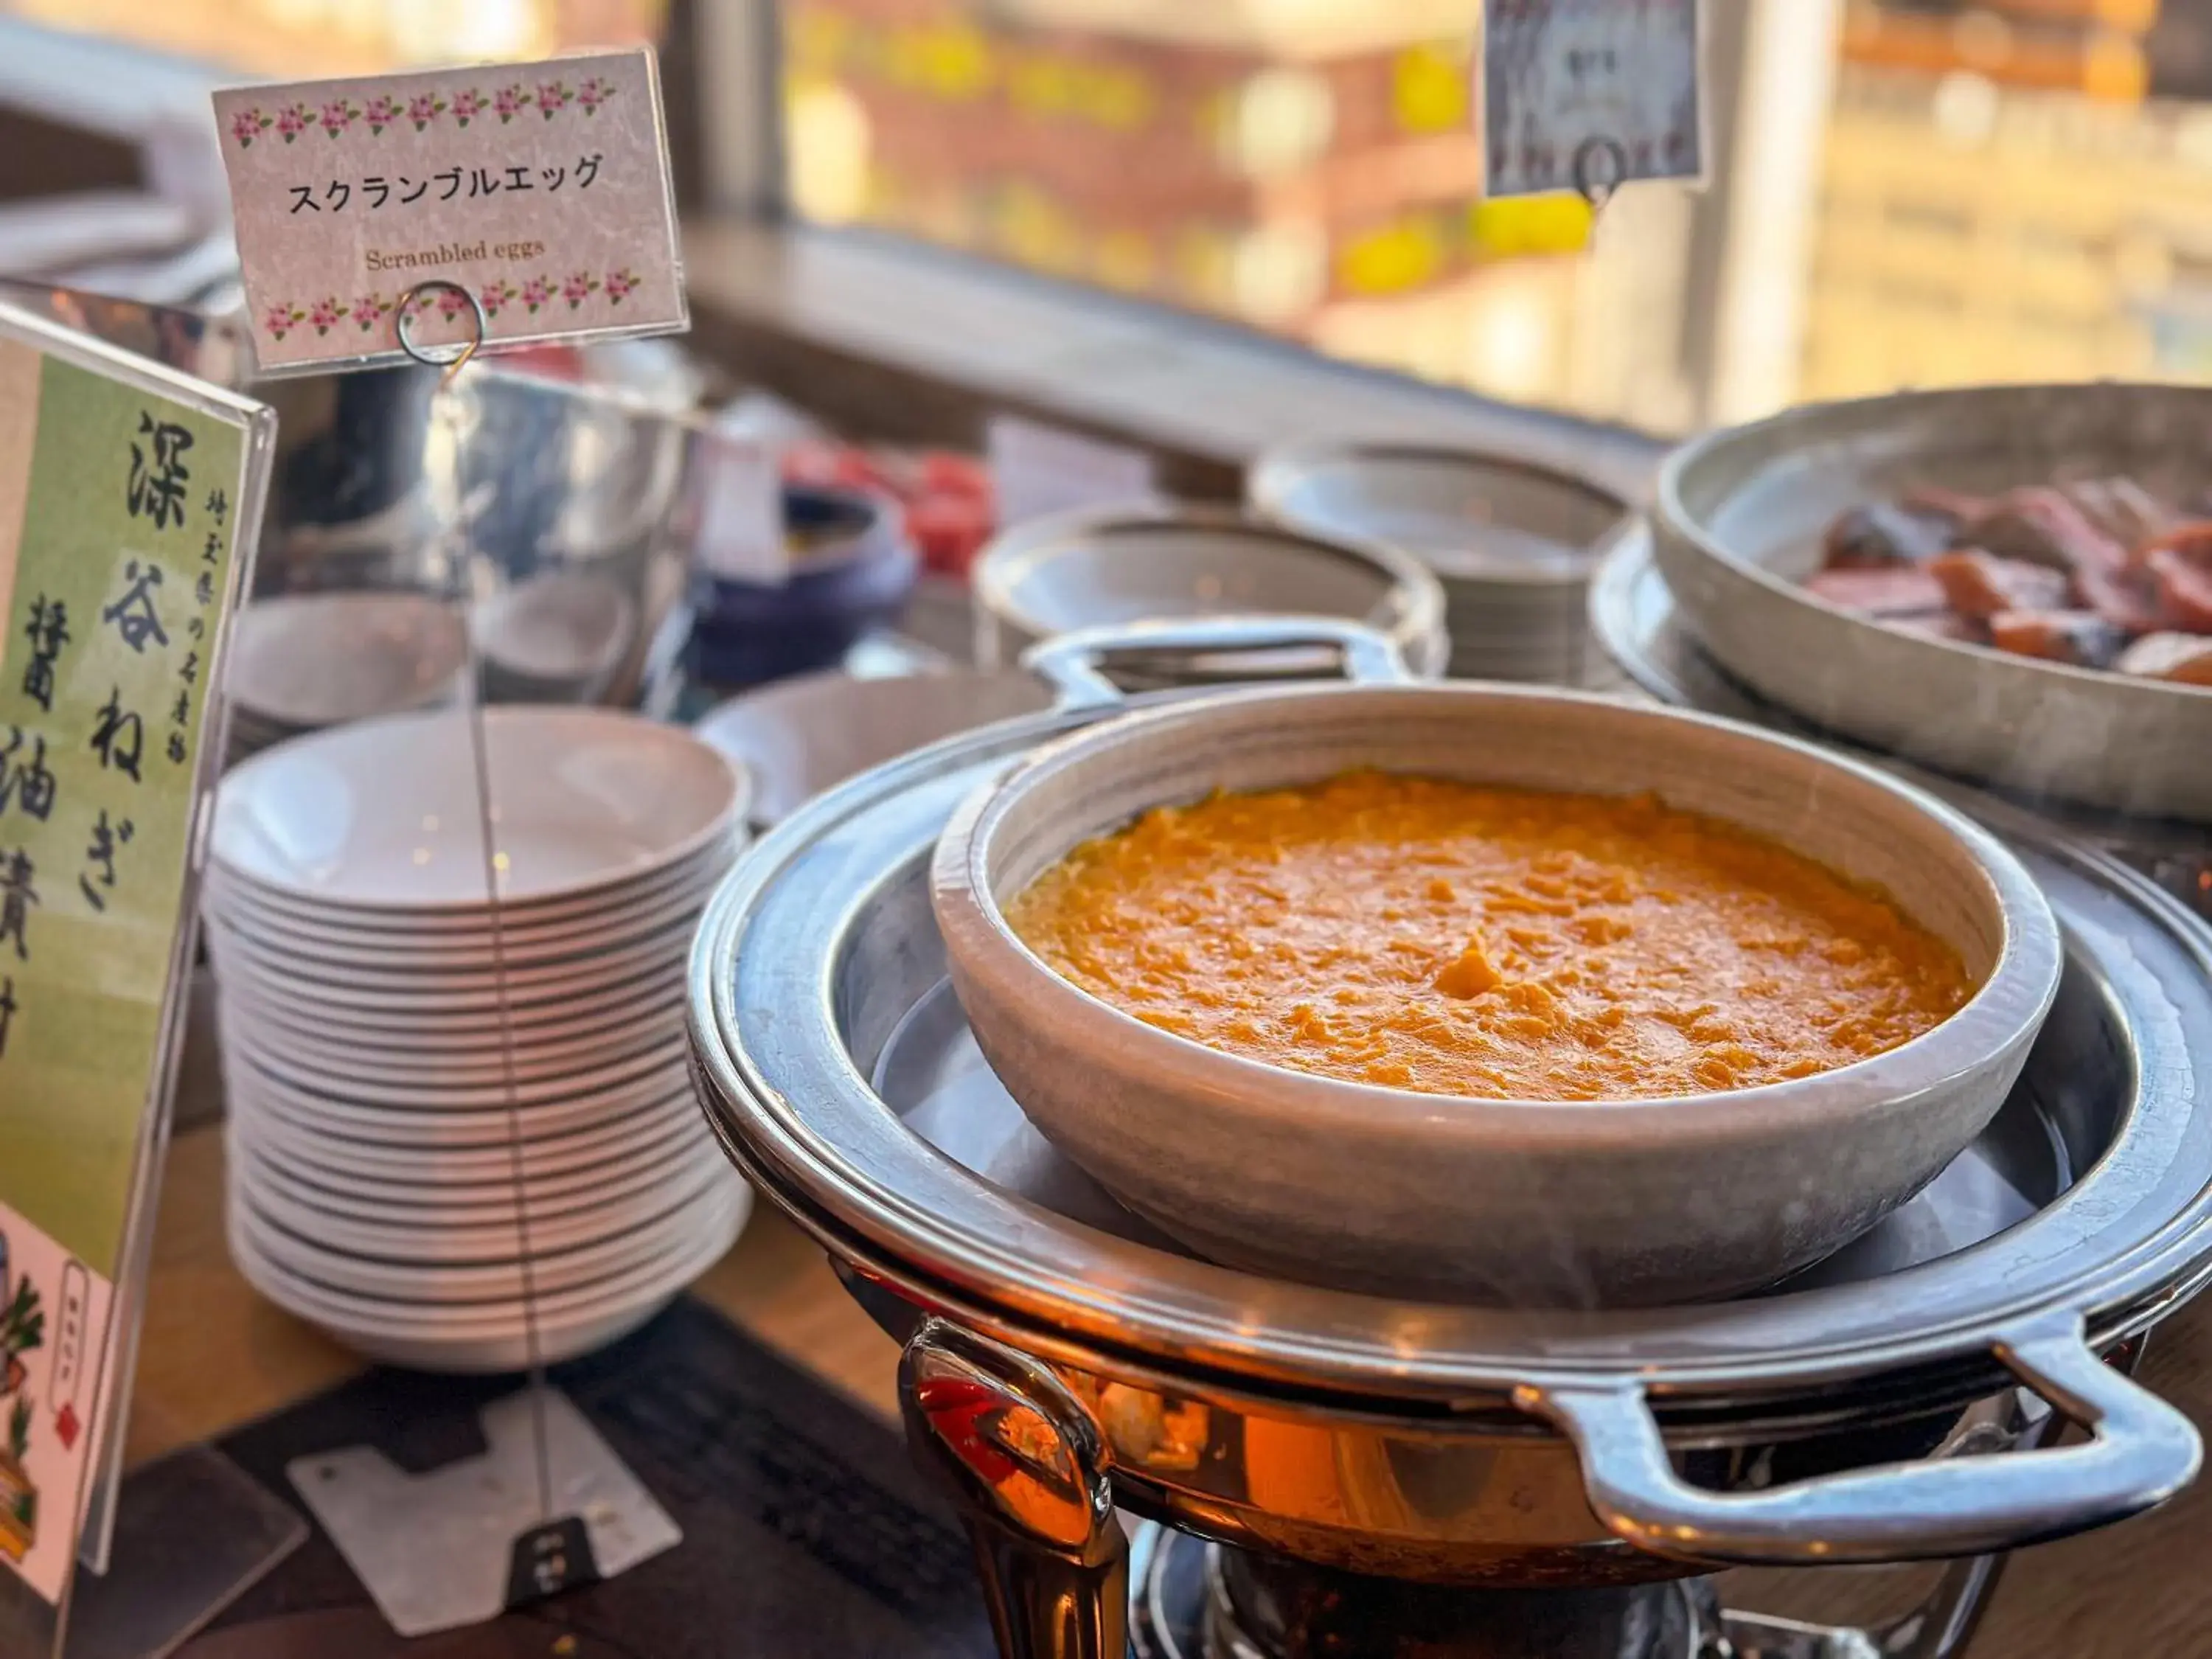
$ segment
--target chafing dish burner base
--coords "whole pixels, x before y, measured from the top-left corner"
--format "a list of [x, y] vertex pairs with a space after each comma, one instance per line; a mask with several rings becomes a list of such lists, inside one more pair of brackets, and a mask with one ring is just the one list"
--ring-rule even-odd
[[1716, 1653], [1708, 1638], [1720, 1628], [1706, 1580], [1620, 1589], [1469, 1592], [1322, 1571], [1204, 1542], [1149, 1524], [1133, 1546], [1131, 1642], [1132, 1659], [1708, 1659]]

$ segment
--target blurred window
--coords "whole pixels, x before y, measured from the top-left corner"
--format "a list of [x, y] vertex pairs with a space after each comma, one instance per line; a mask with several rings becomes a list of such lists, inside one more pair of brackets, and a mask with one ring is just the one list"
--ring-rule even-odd
[[1703, 194], [1656, 187], [1623, 197], [1593, 234], [1578, 203], [1480, 204], [1468, 64], [1480, 0], [782, 0], [789, 187], [796, 209], [817, 221], [875, 225], [1072, 279], [1240, 320], [1353, 359], [1661, 430], [1754, 414], [1783, 402], [1947, 381], [2199, 373], [2212, 363], [2212, 0], [1709, 0], [1714, 180]]
[[399, 68], [493, 58], [528, 58], [574, 47], [657, 39], [665, 21], [666, 0], [0, 0], [0, 15], [12, 15], [64, 29], [102, 35], [258, 75], [297, 78], [368, 74]]

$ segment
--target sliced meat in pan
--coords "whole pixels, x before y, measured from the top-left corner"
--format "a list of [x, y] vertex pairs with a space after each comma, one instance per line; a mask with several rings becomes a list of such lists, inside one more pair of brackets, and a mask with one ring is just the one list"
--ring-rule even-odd
[[1928, 570], [1940, 586], [1945, 603], [1961, 615], [1984, 621], [2004, 611], [2049, 611], [2068, 608], [2071, 585], [2066, 572], [2022, 560], [2004, 558], [1977, 549], [1946, 553], [1929, 562]]

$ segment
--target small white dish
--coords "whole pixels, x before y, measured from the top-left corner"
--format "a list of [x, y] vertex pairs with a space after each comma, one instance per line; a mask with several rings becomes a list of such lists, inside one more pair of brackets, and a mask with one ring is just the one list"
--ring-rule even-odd
[[227, 1139], [234, 1178], [269, 1189], [313, 1211], [382, 1227], [472, 1227], [509, 1223], [520, 1206], [532, 1217], [560, 1217], [605, 1204], [623, 1202], [642, 1192], [672, 1181], [710, 1152], [709, 1142], [672, 1124], [660, 1133], [659, 1144], [625, 1147], [609, 1160], [584, 1165], [573, 1171], [517, 1183], [502, 1180], [471, 1187], [428, 1188], [404, 1181], [376, 1182], [352, 1172], [332, 1172], [290, 1158], [252, 1129], [234, 1133]]
[[684, 956], [696, 919], [685, 910], [664, 923], [653, 933], [618, 945], [611, 940], [535, 963], [507, 963], [502, 972], [496, 957], [488, 953], [481, 961], [451, 966], [413, 965], [394, 972], [294, 950], [286, 942], [264, 933], [240, 932], [210, 917], [208, 933], [218, 970], [243, 967], [283, 986], [305, 985], [326, 997], [348, 1000], [398, 998], [406, 1006], [453, 1008], [514, 1000], [541, 1000], [562, 994], [587, 993], [611, 980], [617, 981]]
[[471, 621], [491, 691], [504, 697], [532, 696], [588, 700], [598, 695], [635, 641], [637, 611], [629, 596], [611, 580], [589, 569], [572, 568], [544, 572], [478, 604]]
[[[659, 1156], [670, 1135], [690, 1133], [698, 1113], [696, 1099], [673, 1097], [623, 1117], [524, 1139], [427, 1148], [352, 1137], [319, 1122], [300, 1127], [248, 1101], [238, 1113], [257, 1148], [319, 1176], [338, 1181], [357, 1178], [367, 1187], [384, 1182], [418, 1189], [428, 1201], [450, 1194], [477, 1198], [485, 1188], [511, 1185], [518, 1177], [533, 1190], [538, 1182], [557, 1184], [584, 1170], [599, 1170], [634, 1146], [641, 1156]], [[702, 1119], [697, 1146], [709, 1145]]]
[[552, 927], [506, 927], [477, 934], [379, 933], [329, 925], [263, 904], [241, 889], [210, 884], [202, 902], [206, 915], [270, 951], [356, 967], [443, 970], [539, 966], [584, 954], [623, 948], [696, 920], [726, 866], [718, 862], [663, 894], [646, 894], [599, 915]]
[[550, 1099], [525, 1099], [512, 1112], [503, 1105], [470, 1108], [431, 1103], [426, 1094], [416, 1106], [343, 1100], [263, 1070], [257, 1060], [226, 1057], [226, 1082], [232, 1097], [250, 1100], [252, 1109], [287, 1120], [302, 1129], [347, 1133], [398, 1147], [500, 1146], [518, 1133], [536, 1139], [618, 1118], [679, 1093], [688, 1080], [682, 1057], [672, 1057], [617, 1086]]
[[559, 1045], [517, 1044], [511, 1048], [496, 1043], [483, 1050], [416, 1051], [404, 1043], [370, 1045], [334, 1039], [328, 1031], [312, 1037], [241, 1014], [234, 1006], [226, 1016], [230, 1030], [249, 1023], [248, 1046], [298, 1070], [340, 1079], [374, 1078], [396, 1086], [446, 1089], [504, 1085], [510, 1077], [528, 1084], [622, 1065], [681, 1043], [684, 1036], [684, 1011], [659, 1011], [580, 1042]]
[[301, 1200], [276, 1184], [241, 1168], [240, 1184], [253, 1208], [279, 1227], [313, 1241], [319, 1249], [380, 1262], [433, 1269], [512, 1266], [528, 1250], [532, 1259], [583, 1250], [648, 1231], [664, 1224], [672, 1210], [702, 1198], [709, 1185], [726, 1185], [737, 1179], [722, 1159], [702, 1159], [670, 1179], [595, 1204], [560, 1209], [513, 1204], [501, 1218], [468, 1224], [408, 1218], [404, 1224], [342, 1213], [323, 1205]]
[[[342, 931], [365, 939], [423, 942], [434, 945], [476, 944], [488, 948], [494, 931], [495, 912], [489, 905], [422, 908], [393, 905], [374, 908], [338, 904], [258, 882], [249, 874], [211, 858], [209, 866], [213, 889], [225, 896], [241, 895], [260, 911], [325, 931]], [[711, 889], [744, 845], [747, 833], [735, 825], [727, 838], [709, 840], [695, 853], [666, 865], [575, 894], [544, 901], [509, 900], [498, 906], [495, 921], [503, 938], [553, 934], [597, 922], [625, 907], [696, 888]]]
[[726, 1166], [715, 1181], [666, 1205], [663, 1214], [647, 1224], [568, 1248], [535, 1251], [526, 1270], [516, 1261], [483, 1264], [404, 1264], [348, 1254], [320, 1243], [312, 1231], [293, 1231], [253, 1207], [250, 1197], [232, 1206], [233, 1224], [250, 1238], [264, 1256], [283, 1261], [301, 1278], [341, 1291], [433, 1304], [519, 1303], [526, 1295], [549, 1296], [583, 1289], [618, 1274], [645, 1268], [684, 1248], [737, 1203], [743, 1184]]
[[225, 682], [234, 708], [234, 723], [269, 738], [432, 705], [452, 697], [463, 682], [468, 661], [467, 632], [455, 606], [426, 595], [404, 592], [340, 592], [283, 596], [254, 602], [241, 611], [234, 629]]
[[[318, 732], [264, 752], [225, 776], [211, 841], [212, 855], [251, 881], [327, 906], [480, 912], [489, 902], [471, 716], [457, 711], [384, 717]], [[580, 896], [669, 866], [737, 831], [750, 790], [730, 762], [685, 731], [608, 710], [564, 707], [496, 707], [481, 711], [501, 901], [519, 903]]]

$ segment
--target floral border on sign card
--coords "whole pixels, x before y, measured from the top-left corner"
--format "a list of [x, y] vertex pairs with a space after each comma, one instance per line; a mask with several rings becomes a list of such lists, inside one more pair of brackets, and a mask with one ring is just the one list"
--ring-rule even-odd
[[[539, 272], [516, 283], [497, 277], [483, 286], [477, 297], [488, 319], [518, 307], [532, 315], [555, 309], [557, 301], [575, 313], [590, 305], [616, 309], [641, 287], [641, 277], [626, 264], [603, 271]], [[349, 319], [364, 334], [396, 313], [408, 290], [390, 294], [372, 292], [346, 300], [332, 294], [308, 301], [289, 299], [269, 304], [263, 312], [262, 325], [271, 337], [281, 341], [293, 330], [309, 327], [324, 337]], [[434, 302], [440, 319], [449, 322], [459, 319], [470, 307], [466, 296], [456, 288], [441, 288]]]
[[489, 113], [507, 125], [533, 107], [549, 122], [574, 109], [589, 118], [619, 90], [603, 76], [591, 76], [573, 86], [560, 77], [530, 87], [517, 82], [487, 93], [479, 86], [458, 89], [448, 98], [426, 91], [402, 104], [386, 94], [376, 94], [355, 106], [340, 96], [317, 108], [300, 101], [266, 112], [258, 106], [238, 112], [231, 119], [230, 137], [242, 149], [269, 134], [290, 145], [309, 132], [319, 131], [333, 140], [349, 135], [358, 124], [374, 139], [404, 123], [420, 133], [449, 118], [461, 130]]

